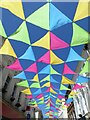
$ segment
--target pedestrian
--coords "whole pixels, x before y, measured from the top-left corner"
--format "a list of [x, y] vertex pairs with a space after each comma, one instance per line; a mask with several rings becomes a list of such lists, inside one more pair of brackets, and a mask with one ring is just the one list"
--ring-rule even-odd
[[79, 116], [80, 118], [77, 120], [86, 120], [85, 116], [82, 116], [80, 113]]

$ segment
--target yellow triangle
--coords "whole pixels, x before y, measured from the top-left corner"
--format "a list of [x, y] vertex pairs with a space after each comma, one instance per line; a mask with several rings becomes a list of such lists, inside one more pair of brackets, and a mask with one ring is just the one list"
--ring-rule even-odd
[[63, 100], [57, 99], [57, 102], [65, 102]]
[[71, 91], [69, 95], [72, 96], [77, 95], [75, 94], [79, 94], [77, 93], [79, 92]]
[[3, 54], [12, 56], [16, 58], [17, 58], [17, 57], [10, 43], [8, 39], [6, 39], [3, 45], [0, 50], [0, 54]]
[[85, 0], [85, 2], [82, 1], [84, 0], [80, 0], [78, 6], [77, 5], [76, 15], [75, 13], [74, 21], [77, 21], [89, 16], [90, 16], [90, 12], [88, 6], [89, 8], [89, 0]]
[[65, 62], [59, 58], [51, 51], [50, 52], [50, 64], [61, 64]]
[[48, 49], [50, 49], [50, 33], [49, 31], [46, 35], [36, 42], [32, 44], [32, 46], [36, 46], [41, 47]]
[[58, 94], [51, 88], [50, 87], [50, 92], [54, 94]]
[[90, 56], [89, 56], [87, 60], [90, 60]]
[[39, 100], [44, 101], [44, 97], [40, 98], [39, 99]]
[[21, 19], [25, 19], [24, 14], [23, 8], [22, 5], [22, 1], [20, 0], [10, 1], [12, 0], [1, 0], [0, 3], [0, 7], [7, 9], [15, 15], [21, 18]]
[[72, 81], [64, 76], [62, 76], [62, 84], [74, 84], [76, 83]]
[[30, 90], [30, 88], [26, 89], [20, 92], [23, 92], [24, 94], [31, 95], [32, 94]]
[[50, 82], [45, 83], [42, 87], [42, 88], [45, 87], [50, 87]]
[[38, 74], [36, 74], [33, 79], [33, 81], [39, 82], [39, 79]]

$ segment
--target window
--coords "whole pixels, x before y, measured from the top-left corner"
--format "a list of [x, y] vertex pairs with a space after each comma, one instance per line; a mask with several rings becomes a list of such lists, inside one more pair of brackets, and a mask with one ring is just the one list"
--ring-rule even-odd
[[11, 78], [10, 77], [9, 75], [6, 80], [5, 85], [4, 84], [3, 90], [6, 90], [9, 84]]
[[20, 102], [21, 95], [22, 93], [20, 91], [18, 98], [18, 102]]
[[15, 85], [14, 84], [13, 93], [12, 91], [12, 95], [13, 97], [16, 90], [17, 86]]

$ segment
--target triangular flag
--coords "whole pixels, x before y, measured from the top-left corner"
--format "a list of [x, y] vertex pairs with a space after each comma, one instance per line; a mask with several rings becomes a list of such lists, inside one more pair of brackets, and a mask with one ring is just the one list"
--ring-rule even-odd
[[[65, 97], [61, 96], [59, 100], [57, 97], [57, 102], [63, 102], [65, 101], [61, 100], [60, 99]], [[60, 95], [59, 94], [59, 96], [60, 96]]]
[[29, 88], [29, 85], [27, 80], [17, 83], [18, 86], [27, 87]]
[[90, 34], [86, 31], [74, 23], [73, 24], [73, 35], [71, 43], [71, 46], [78, 46], [79, 45], [86, 44], [90, 43]]
[[17, 58], [16, 61], [11, 65], [6, 67], [6, 68], [14, 70], [18, 70], [22, 71], [23, 69], [21, 65], [20, 64], [19, 60]]
[[42, 89], [44, 87], [50, 87], [50, 82], [45, 83], [42, 87], [41, 85]]
[[73, 22], [71, 20], [60, 11], [52, 4], [50, 2], [50, 30], [52, 30], [59, 27], [71, 22]]
[[43, 97], [43, 95], [41, 94], [35, 97], [38, 98], [38, 99]]
[[77, 21], [85, 18], [89, 16], [90, 16], [90, 12], [88, 11], [89, 7], [88, 9], [89, 5], [89, 0], [85, 0], [85, 3], [83, 0], [79, 0], [79, 1], [75, 15], [74, 20], [75, 21]]
[[55, 83], [60, 83], [58, 82], [54, 79], [53, 79], [52, 75], [50, 78], [50, 82]]
[[39, 73], [40, 74], [50, 74], [50, 65], [48, 65], [42, 69]]
[[36, 101], [32, 101], [28, 102], [29, 105], [33, 105], [37, 104]]
[[90, 56], [89, 56], [87, 60], [90, 60]]
[[85, 87], [86, 86], [84, 86], [77, 84], [73, 87], [73, 90], [81, 89]]
[[61, 99], [66, 98], [64, 96], [60, 95], [58, 95], [58, 98]]
[[28, 31], [25, 20], [16, 31], [10, 36], [7, 38], [14, 40], [23, 42], [30, 45], [30, 41]]
[[6, 38], [7, 37], [4, 29], [2, 23], [0, 19], [0, 34], [1, 36]]
[[33, 95], [37, 95], [41, 94], [41, 89], [39, 89], [35, 92], [33, 92]]
[[22, 1], [20, 0], [19, 1], [17, 0], [13, 2], [10, 0], [3, 0], [5, 1], [1, 0], [0, 3], [0, 7], [7, 9], [11, 12], [18, 17], [19, 17], [24, 20], [25, 18], [23, 9], [22, 5]]
[[54, 94], [58, 94], [51, 88], [50, 87], [50, 92]]
[[68, 104], [72, 102], [74, 100], [72, 98], [68, 98], [66, 102], [66, 104]]
[[6, 39], [3, 45], [0, 50], [0, 54], [3, 54], [12, 56], [16, 58], [17, 58], [17, 57], [10, 43], [8, 39]]
[[86, 73], [90, 73], [90, 61], [86, 61], [84, 66], [81, 71], [80, 74]]
[[69, 79], [64, 76], [62, 76], [62, 82], [60, 83], [65, 84], [75, 84], [75, 82]]
[[49, 81], [50, 83], [50, 75], [47, 76], [41, 80], [40, 79], [40, 83], [45, 81]]
[[77, 61], [84, 61], [86, 59], [84, 59], [79, 55], [71, 48], [67, 59], [66, 62]]
[[27, 79], [24, 72], [22, 72], [17, 75], [12, 78], [17, 78], [26, 80]]
[[32, 95], [31, 90], [30, 92], [30, 88], [26, 89], [20, 92], [24, 92], [23, 93], [28, 95]]
[[32, 85], [30, 85], [30, 88], [40, 88], [40, 84], [38, 83], [32, 83]]
[[89, 81], [90, 79], [90, 78], [85, 77], [81, 76], [78, 76], [76, 83], [85, 83]]
[[37, 67], [36, 62], [34, 63], [29, 67], [24, 71], [27, 71], [37, 73], [38, 71], [37, 72]]
[[69, 44], [65, 42], [52, 33], [50, 33], [51, 43], [50, 48], [51, 50], [60, 49], [64, 48], [69, 47]]
[[18, 58], [21, 59], [25, 59], [35, 61], [35, 57], [31, 46], [30, 46], [23, 55]]
[[61, 64], [65, 62], [59, 58], [51, 51], [50, 52], [50, 64]]
[[29, 95], [24, 98], [32, 99], [34, 97], [31, 95]]
[[[49, 3], [46, 4], [37, 10], [29, 16], [26, 20], [26, 21], [38, 26], [45, 29], [49, 30]], [[43, 21], [42, 19], [43, 17]]]
[[36, 104], [44, 104], [44, 101], [41, 101]]
[[50, 74], [56, 74], [60, 75], [60, 73], [59, 73], [55, 70], [52, 68], [52, 65], [50, 68]]
[[69, 97], [74, 96], [77, 94], [78, 94], [78, 92], [72, 91], [71, 91], [69, 95]]
[[70, 69], [67, 65], [68, 64], [64, 64], [63, 76], [65, 74], [77, 74], [75, 72]]
[[50, 49], [50, 33], [49, 31], [46, 35], [39, 40], [32, 44], [32, 46], [36, 46], [41, 47], [48, 49]]
[[47, 52], [47, 53], [43, 55], [39, 60], [38, 58], [38, 62], [42, 62], [45, 63], [50, 64], [50, 51]]
[[36, 74], [33, 79], [33, 81], [39, 82], [39, 79], [38, 74]]
[[60, 90], [71, 90], [65, 86], [61, 84], [60, 86]]

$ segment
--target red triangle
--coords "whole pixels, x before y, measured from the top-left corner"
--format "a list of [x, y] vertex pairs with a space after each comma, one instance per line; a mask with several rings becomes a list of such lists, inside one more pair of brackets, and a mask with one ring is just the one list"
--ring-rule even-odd
[[64, 64], [63, 76], [65, 74], [77, 74], [75, 72], [70, 69], [67, 65], [68, 64]]
[[20, 64], [19, 60], [17, 58], [16, 61], [11, 65], [6, 67], [6, 68], [14, 70], [17, 70], [20, 71], [18, 70], [22, 71], [23, 69], [21, 65]]
[[43, 55], [39, 60], [38, 58], [38, 62], [42, 62], [45, 63], [50, 64], [50, 51], [47, 52], [47, 53]]
[[36, 62], [33, 64], [24, 71], [27, 71], [37, 73], [38, 72]]
[[52, 33], [50, 32], [51, 43], [50, 47], [51, 45], [50, 49], [52, 50], [65, 48], [70, 46], [69, 45], [69, 44], [65, 42]]

